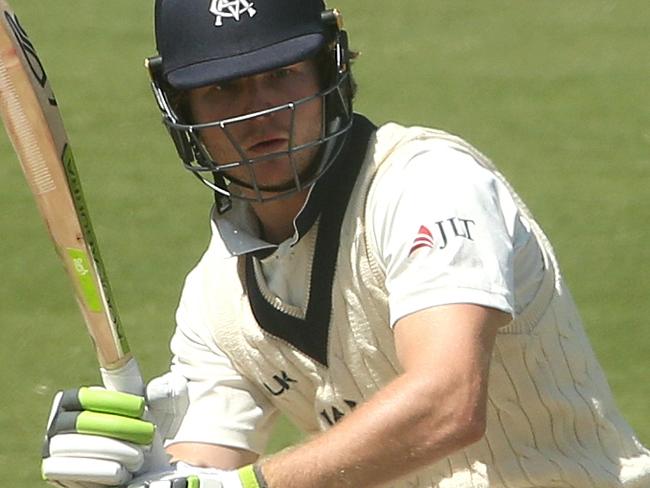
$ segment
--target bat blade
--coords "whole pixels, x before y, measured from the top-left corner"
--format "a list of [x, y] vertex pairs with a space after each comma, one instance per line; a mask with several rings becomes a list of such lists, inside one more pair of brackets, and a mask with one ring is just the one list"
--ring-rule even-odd
[[132, 357], [124, 331], [115, 308], [109, 284], [92, 227], [72, 153], [55, 96], [50, 86], [46, 72], [30, 39], [6, 1], [0, 0], [0, 112], [8, 135], [14, 148], [29, 186], [56, 250], [72, 283], [75, 297], [96, 350], [100, 367], [119, 378], [121, 370], [129, 371], [123, 382], [117, 381], [117, 389], [142, 391], [142, 379]]

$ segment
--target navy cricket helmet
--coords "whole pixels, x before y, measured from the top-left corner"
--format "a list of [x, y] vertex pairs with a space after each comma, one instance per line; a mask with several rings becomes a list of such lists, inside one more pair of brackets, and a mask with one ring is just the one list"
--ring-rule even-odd
[[[309, 187], [328, 169], [340, 151], [352, 122], [353, 83], [350, 71], [350, 57], [346, 34], [338, 11], [326, 9], [322, 0], [155, 0], [155, 32], [158, 55], [146, 59], [157, 104], [184, 166], [215, 192], [218, 211], [223, 212], [230, 208], [231, 198], [241, 198], [258, 202], [277, 199]], [[318, 92], [310, 96], [252, 113], [196, 124], [181, 103], [185, 91], [278, 69], [311, 58], [319, 60], [320, 77], [324, 81]], [[295, 143], [293, 122], [287, 149], [257, 157], [250, 156], [232, 134], [233, 127], [257, 118], [288, 111], [294, 121], [296, 107], [320, 98], [324, 109], [319, 137], [306, 142]], [[282, 157], [288, 158], [292, 165], [293, 181], [283, 187], [268, 189], [258, 184], [254, 177], [256, 165]], [[239, 156], [235, 161], [215, 161], [201, 138], [201, 129], [222, 130]], [[299, 153], [316, 147], [318, 152], [307, 174], [300, 174], [294, 162]], [[245, 183], [228, 175], [230, 169], [247, 166], [253, 180]], [[236, 186], [248, 188], [247, 192], [236, 191]]]

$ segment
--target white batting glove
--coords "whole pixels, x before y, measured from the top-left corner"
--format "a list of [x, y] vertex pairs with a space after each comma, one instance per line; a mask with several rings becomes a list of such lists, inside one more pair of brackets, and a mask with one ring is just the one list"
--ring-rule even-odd
[[42, 473], [44, 479], [56, 485], [71, 488], [94, 488], [98, 486], [122, 486], [143, 473], [168, 473], [172, 471], [154, 423], [145, 417], [145, 401], [143, 397], [99, 388], [82, 388], [57, 393], [51, 410], [43, 452]]
[[170, 372], [162, 376], [155, 378], [148, 383], [146, 389], [146, 398], [147, 408], [154, 420], [158, 428], [160, 435], [163, 440], [174, 438], [189, 405], [189, 397], [187, 387], [187, 379], [179, 374]]
[[183, 463], [176, 463], [174, 472], [152, 479], [147, 479], [146, 475], [133, 481], [127, 488], [268, 488], [266, 483], [257, 465], [248, 465], [237, 470], [222, 470], [207, 468], [199, 468]]
[[[142, 396], [124, 394], [99, 388], [86, 388], [58, 393], [52, 406], [44, 448], [42, 468], [43, 478], [57, 485], [72, 488], [89, 488], [125, 485], [133, 479], [146, 473], [150, 479], [172, 471], [161, 440], [173, 436], [178, 428], [188, 406], [187, 379], [172, 372], [151, 381], [147, 387], [147, 406]], [[103, 383], [112, 388], [125, 388], [123, 379], [126, 375], [122, 371], [117, 377], [118, 385], [111, 376], [111, 372], [102, 371]]]

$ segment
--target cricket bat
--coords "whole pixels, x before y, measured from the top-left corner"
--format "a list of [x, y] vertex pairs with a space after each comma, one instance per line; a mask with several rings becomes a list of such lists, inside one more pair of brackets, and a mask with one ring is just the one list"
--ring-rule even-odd
[[105, 385], [110, 388], [142, 395], [143, 381], [138, 366], [132, 356], [116, 309], [84, 199], [80, 180], [55, 96], [50, 86], [46, 72], [30, 39], [6, 1], [0, 0], [0, 110], [4, 125], [20, 162], [25, 176], [56, 250], [72, 283], [75, 296], [95, 347]]

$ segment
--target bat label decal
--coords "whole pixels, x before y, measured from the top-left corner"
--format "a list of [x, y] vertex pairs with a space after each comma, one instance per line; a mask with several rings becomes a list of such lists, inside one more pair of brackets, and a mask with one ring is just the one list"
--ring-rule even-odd
[[27, 34], [20, 24], [16, 15], [10, 15], [9, 12], [5, 12], [5, 16], [10, 27], [21, 48], [29, 66], [35, 78], [43, 89], [49, 90], [47, 97], [50, 104], [57, 107], [57, 102], [54, 94], [47, 84], [47, 74], [38, 56], [34, 47]]

